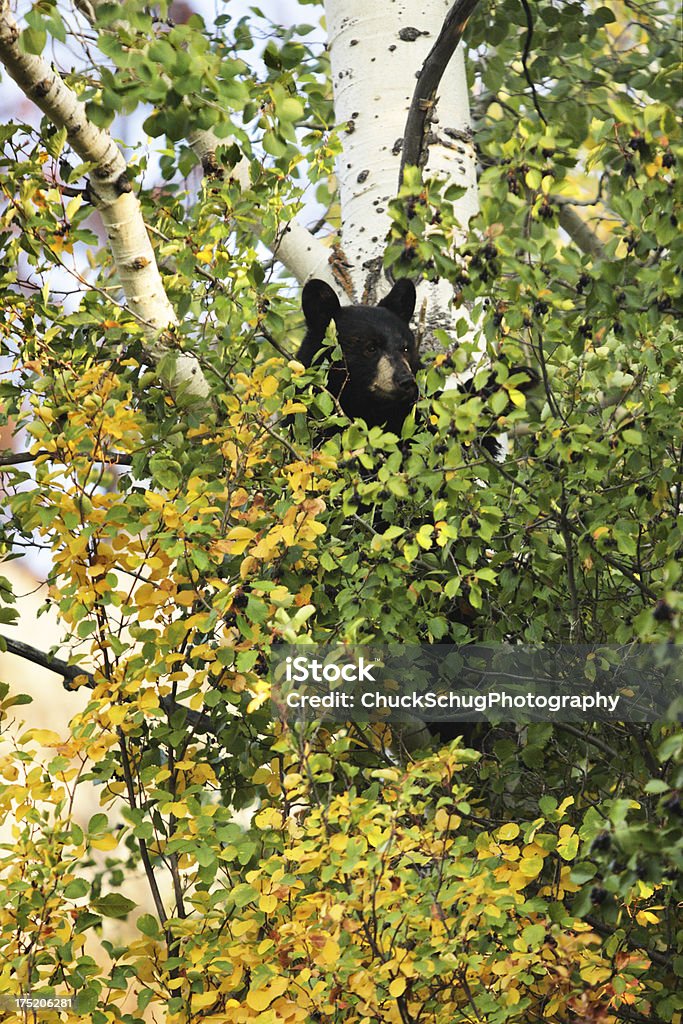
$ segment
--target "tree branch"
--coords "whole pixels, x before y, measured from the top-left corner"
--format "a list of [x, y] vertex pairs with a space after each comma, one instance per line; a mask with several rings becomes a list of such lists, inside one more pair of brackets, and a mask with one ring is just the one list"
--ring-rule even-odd
[[[87, 688], [94, 688], [96, 681], [92, 673], [80, 667], [48, 654], [24, 642], [0, 634], [0, 649], [48, 670], [62, 677], [65, 689], [73, 691], [78, 688], [74, 685], [75, 679], [84, 679]], [[186, 707], [169, 697], [161, 696], [159, 701], [162, 709], [169, 716], [179, 711], [183, 713], [186, 722], [196, 733], [218, 735], [218, 729], [207, 715]]]
[[65, 688], [71, 691], [78, 689], [73, 684], [76, 678], [86, 678], [88, 687], [92, 687], [96, 684], [93, 675], [86, 670], [43, 652], [29, 644], [0, 634], [0, 644], [10, 653], [59, 675], [63, 678]]
[[463, 35], [469, 19], [478, 5], [479, 0], [456, 0], [445, 19], [437, 40], [427, 56], [418, 77], [410, 107], [404, 133], [402, 156], [399, 174], [399, 188], [403, 181], [405, 166], [419, 166], [423, 154], [428, 116], [435, 102], [436, 92], [442, 77]]
[[37, 456], [29, 452], [18, 453], [14, 452], [9, 448], [6, 455], [4, 452], [0, 456], [0, 467], [5, 466], [12, 466], [26, 463], [34, 461]]
[[[53, 457], [53, 454], [42, 450], [35, 452], [24, 452], [18, 453], [8, 449], [6, 454], [0, 454], [0, 469], [5, 466], [13, 466], [33, 462], [38, 458], [45, 455], [50, 461]], [[133, 456], [130, 454], [112, 452], [106, 454], [105, 458], [92, 460], [108, 466], [132, 466]], [[290, 355], [286, 358], [292, 358]]]
[[[172, 937], [167, 928], [167, 917], [150, 857], [146, 842], [142, 837], [138, 837], [137, 841], [146, 876], [148, 881], [159, 920], [166, 933], [166, 940], [169, 951], [172, 947]], [[132, 811], [137, 809], [137, 803], [131, 767], [124, 733], [119, 727], [117, 731], [121, 753], [121, 762], [128, 798], [128, 803]]]
[[533, 104], [540, 120], [546, 125], [548, 122], [541, 109], [539, 102], [535, 84], [528, 67], [528, 58], [530, 53], [533, 34], [533, 18], [530, 6], [527, 0], [521, 0], [522, 6], [524, 10], [527, 23], [527, 34], [524, 49], [522, 56], [522, 64], [525, 77], [531, 92]]
[[[42, 57], [24, 52], [19, 43], [20, 31], [9, 10], [9, 0], [0, 0], [0, 61], [25, 95], [43, 111], [57, 127], [65, 129], [69, 144], [82, 161], [94, 165], [88, 180], [89, 196], [99, 212], [108, 237], [113, 258], [129, 310], [139, 320], [151, 342], [152, 355], [157, 359], [171, 355], [167, 346], [156, 338], [159, 331], [177, 325], [177, 318], [164, 289], [139, 202], [128, 179], [125, 158], [111, 136], [89, 121], [84, 105]], [[192, 398], [205, 398], [209, 393], [209, 387], [195, 358], [185, 354], [173, 355], [172, 365], [167, 377], [172, 390]]]
[[560, 225], [583, 252], [595, 259], [603, 259], [606, 255], [605, 248], [595, 233], [582, 218], [570, 205], [562, 204], [559, 209], [558, 221]]

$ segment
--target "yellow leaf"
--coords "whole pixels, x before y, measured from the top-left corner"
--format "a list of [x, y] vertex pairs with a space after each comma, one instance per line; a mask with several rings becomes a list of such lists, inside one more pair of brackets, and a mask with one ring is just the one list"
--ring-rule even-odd
[[210, 991], [199, 994], [192, 994], [191, 999], [191, 1005], [192, 1013], [206, 1008], [214, 1004], [219, 996], [219, 991]]
[[143, 710], [147, 710], [159, 707], [159, 698], [155, 690], [151, 689], [147, 689], [144, 693], [142, 693], [138, 699], [138, 706]]
[[265, 809], [257, 814], [254, 819], [256, 826], [260, 829], [278, 829], [282, 827], [282, 815], [280, 811], [275, 808], [270, 807]]
[[247, 527], [238, 526], [231, 529], [226, 538], [229, 543], [229, 553], [234, 554], [241, 554], [246, 548], [255, 536], [255, 531]]
[[262, 392], [265, 397], [269, 397], [276, 393], [278, 386], [277, 378], [269, 374], [263, 381], [261, 387]]
[[437, 831], [455, 830], [459, 825], [461, 820], [459, 816], [454, 815], [450, 813], [444, 808], [439, 808], [434, 817], [434, 825]]
[[78, 210], [81, 206], [84, 200], [84, 193], [80, 193], [70, 200], [66, 207], [65, 218], [67, 221], [71, 221]]
[[389, 993], [393, 998], [397, 998], [403, 994], [406, 988], [406, 979], [402, 977], [398, 977], [392, 981], [389, 987]]
[[237, 938], [240, 938], [253, 928], [257, 926], [257, 922], [250, 919], [237, 921], [232, 924], [231, 929], [232, 934]]
[[250, 574], [258, 568], [258, 560], [251, 556], [247, 556], [242, 562], [240, 568], [240, 577], [242, 580], [246, 580]]
[[520, 833], [520, 827], [515, 823], [510, 822], [505, 824], [498, 829], [496, 833], [496, 838], [503, 841], [507, 841], [514, 840]]
[[267, 914], [274, 912], [278, 904], [277, 896], [270, 894], [272, 895], [263, 895], [260, 897], [258, 905], [260, 910]]
[[35, 729], [30, 732], [30, 737], [43, 746], [54, 746], [61, 745], [62, 739], [56, 732], [49, 730], [45, 730]]
[[[213, 249], [212, 245], [207, 245], [200, 250], [195, 254], [195, 258], [199, 263], [210, 264], [213, 259]], [[194, 998], [193, 1000], [193, 1008], [194, 1006]], [[205, 1006], [209, 1004], [201, 1004]]]
[[580, 971], [581, 979], [591, 985], [597, 984], [601, 982], [606, 981], [611, 977], [612, 972], [610, 967], [592, 965]]
[[110, 724], [116, 726], [121, 724], [125, 719], [129, 712], [130, 708], [124, 705], [116, 705], [118, 706], [111, 707], [108, 712], [108, 716]]
[[166, 499], [164, 495], [149, 491], [145, 491], [145, 500], [148, 506], [153, 509], [158, 510], [164, 506]]
[[511, 401], [516, 407], [524, 408], [526, 404], [526, 399], [524, 393], [515, 388], [509, 388], [508, 394]]
[[325, 943], [319, 955], [321, 962], [328, 965], [335, 963], [338, 959], [340, 954], [340, 949], [338, 943], [332, 939], [328, 939]]
[[560, 830], [560, 838], [558, 842], [557, 849], [558, 853], [563, 859], [568, 861], [574, 859], [578, 851], [579, 843], [579, 839], [578, 835], [574, 834], [574, 829], [567, 825], [563, 825]]
[[118, 840], [116, 836], [110, 833], [104, 836], [97, 838], [91, 840], [91, 845], [95, 848], [104, 851], [110, 851], [116, 848], [118, 844]]
[[523, 859], [519, 862], [519, 872], [525, 877], [529, 879], [534, 878], [542, 871], [543, 865], [543, 859], [539, 856]]
[[274, 999], [281, 995], [286, 991], [288, 984], [287, 978], [280, 977], [275, 979], [268, 985], [256, 990], [251, 989], [246, 997], [246, 1001], [249, 1007], [256, 1011], [261, 1011], [266, 1009]]

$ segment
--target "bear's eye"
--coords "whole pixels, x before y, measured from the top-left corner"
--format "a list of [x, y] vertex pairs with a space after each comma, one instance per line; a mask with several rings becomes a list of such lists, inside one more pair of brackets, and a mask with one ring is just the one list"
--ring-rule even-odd
[[373, 354], [377, 352], [379, 347], [376, 341], [371, 341], [366, 344], [365, 348], [366, 354]]

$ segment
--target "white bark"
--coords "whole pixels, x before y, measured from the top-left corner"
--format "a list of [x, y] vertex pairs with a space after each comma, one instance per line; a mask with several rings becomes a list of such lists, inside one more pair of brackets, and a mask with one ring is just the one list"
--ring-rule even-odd
[[[418, 6], [405, 0], [325, 0], [337, 123], [348, 122], [351, 130], [343, 134], [343, 150], [338, 169], [342, 215], [342, 244], [358, 298], [376, 299], [387, 288], [379, 274], [389, 221], [388, 204], [397, 192], [403, 134], [417, 75], [439, 32], [453, 0], [426, 0]], [[474, 145], [471, 138], [469, 103], [462, 48], [458, 48], [441, 81], [429, 142], [426, 174], [441, 176], [468, 189], [455, 208], [465, 234], [469, 219], [478, 210]], [[422, 285], [418, 301], [427, 300], [426, 330], [453, 326], [448, 304], [452, 289], [447, 284], [436, 288]]]
[[[332, 269], [333, 259], [333, 252], [295, 219], [284, 225], [272, 247], [273, 254], [302, 286], [311, 278], [323, 279], [333, 287], [339, 286]], [[202, 132], [193, 132], [187, 140], [201, 161], [212, 158], [219, 141], [212, 133]], [[249, 161], [243, 158], [229, 173], [239, 182], [242, 189], [250, 187]], [[213, 137], [213, 150], [211, 141]]]
[[112, 255], [129, 310], [138, 318], [151, 341], [149, 347], [155, 359], [164, 356], [167, 365], [164, 375], [173, 391], [189, 398], [205, 398], [210, 392], [196, 358], [186, 355], [174, 356], [163, 343], [156, 339], [158, 332], [177, 323], [175, 312], [168, 299], [159, 273], [154, 252], [143, 219], [140, 205], [127, 178], [126, 160], [108, 133], [98, 128], [88, 120], [84, 105], [42, 57], [23, 52], [19, 44], [19, 29], [10, 12], [8, 0], [0, 0], [0, 60], [21, 89], [58, 127], [66, 129], [68, 142], [83, 161], [95, 165], [89, 177], [89, 194], [101, 217], [110, 242]]

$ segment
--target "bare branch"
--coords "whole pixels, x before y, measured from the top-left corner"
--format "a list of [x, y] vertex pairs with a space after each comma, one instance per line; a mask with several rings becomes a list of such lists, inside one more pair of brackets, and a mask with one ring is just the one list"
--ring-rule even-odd
[[87, 679], [87, 686], [95, 686], [94, 678], [90, 672], [53, 656], [49, 655], [26, 643], [0, 634], [0, 642], [8, 652], [59, 675], [63, 678], [65, 687], [69, 691], [77, 688], [72, 684], [78, 677]]
[[525, 77], [531, 92], [533, 104], [540, 120], [547, 125], [547, 120], [543, 113], [539, 103], [536, 87], [528, 67], [528, 60], [531, 49], [531, 45], [533, 34], [533, 18], [530, 6], [527, 0], [521, 0], [527, 23], [527, 34], [524, 49], [522, 56], [522, 63]]
[[34, 460], [38, 456], [29, 452], [18, 453], [14, 452], [10, 449], [6, 453], [0, 454], [0, 467], [5, 466], [12, 466], [35, 461]]
[[[72, 691], [78, 688], [74, 684], [77, 679], [85, 680], [85, 685], [92, 689], [96, 684], [94, 674], [80, 667], [48, 654], [24, 642], [0, 634], [0, 648], [14, 655], [57, 674], [62, 677], [65, 689]], [[179, 711], [183, 713], [186, 722], [196, 733], [217, 735], [219, 731], [208, 716], [188, 708], [169, 697], [160, 697], [160, 706], [168, 716]]]
[[[49, 460], [53, 460], [53, 454], [42, 450], [35, 452], [24, 452], [18, 453], [11, 450], [8, 450], [0, 455], [0, 469], [5, 466], [16, 466], [22, 464], [33, 462], [40, 457], [45, 457]], [[130, 454], [111, 452], [101, 459], [94, 459], [93, 462], [98, 462], [108, 466], [132, 466], [133, 456]]]
[[406, 122], [399, 176], [399, 188], [403, 180], [405, 166], [419, 166], [423, 153], [428, 115], [435, 101], [437, 89], [445, 71], [464, 33], [468, 21], [480, 0], [456, 0], [445, 19], [437, 40], [427, 56], [418, 77]]
[[558, 219], [560, 225], [583, 252], [595, 259], [603, 259], [606, 255], [605, 248], [595, 233], [583, 219], [571, 206], [565, 204], [560, 206]]

